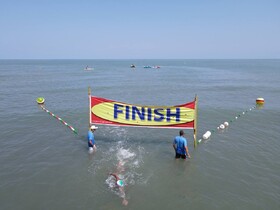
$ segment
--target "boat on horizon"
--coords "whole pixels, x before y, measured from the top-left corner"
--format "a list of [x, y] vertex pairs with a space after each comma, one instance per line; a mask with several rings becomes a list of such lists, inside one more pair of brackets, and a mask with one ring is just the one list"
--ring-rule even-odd
[[159, 66], [154, 66], [151, 68], [156, 68], [157, 69], [161, 67]]
[[91, 70], [94, 70], [94, 68], [87, 66], [85, 66], [87, 67], [83, 69], [89, 71]]

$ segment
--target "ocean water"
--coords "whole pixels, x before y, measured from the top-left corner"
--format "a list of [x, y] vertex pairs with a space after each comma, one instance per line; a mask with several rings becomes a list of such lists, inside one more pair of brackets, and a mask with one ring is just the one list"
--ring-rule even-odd
[[[280, 209], [280, 144], [279, 136], [280, 109], [280, 60], [0, 60], [0, 209], [74, 209], [107, 209], [160, 210], [179, 209], [243, 209], [250, 210], [265, 209], [276, 210]], [[192, 130], [185, 130], [191, 157], [187, 160], [175, 160], [172, 145], [173, 138], [178, 134], [178, 130], [145, 128], [100, 126], [95, 135], [97, 147], [96, 153], [90, 155], [87, 150], [88, 102], [88, 87], [90, 87], [93, 95], [127, 103], [149, 105], [176, 105], [191, 101], [198, 95], [198, 138], [201, 139], [203, 134], [208, 130], [212, 131], [211, 139], [204, 140], [194, 149]], [[70, 129], [41, 109], [36, 103], [36, 97], [45, 97], [45, 107], [78, 130], [78, 134], [74, 134]], [[124, 193], [115, 188], [113, 181], [109, 174], [120, 170], [121, 177], [125, 182]], [[262, 96], [265, 100], [264, 108], [255, 108], [255, 99]], [[225, 121], [230, 121], [228, 129], [221, 131], [216, 128]], [[146, 65], [160, 65], [159, 69], [144, 69]], [[90, 71], [83, 70], [87, 65], [95, 69]], [[124, 197], [128, 202], [127, 207], [121, 203]], [[129, 68], [132, 63], [136, 65], [135, 69]]]

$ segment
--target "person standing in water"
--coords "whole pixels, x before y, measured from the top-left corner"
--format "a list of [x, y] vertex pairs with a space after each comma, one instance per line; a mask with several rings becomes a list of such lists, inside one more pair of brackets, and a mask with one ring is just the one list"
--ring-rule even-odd
[[175, 137], [173, 143], [173, 147], [175, 151], [175, 158], [177, 159], [179, 158], [186, 159], [186, 157], [190, 158], [190, 155], [188, 151], [187, 140], [184, 136], [184, 131], [182, 130], [180, 130], [179, 134], [180, 135]]
[[94, 131], [99, 128], [94, 125], [92, 125], [89, 130], [88, 133], [88, 145], [89, 151], [96, 151], [96, 148], [94, 136]]

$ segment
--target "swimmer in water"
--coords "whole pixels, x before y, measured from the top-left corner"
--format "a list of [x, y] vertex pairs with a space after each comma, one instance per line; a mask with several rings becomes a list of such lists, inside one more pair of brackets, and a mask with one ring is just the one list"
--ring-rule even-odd
[[124, 181], [121, 179], [120, 179], [118, 175], [114, 173], [110, 173], [110, 175], [114, 177], [116, 181], [116, 188], [117, 186], [120, 191], [122, 195], [121, 196], [123, 199], [122, 204], [126, 206], [128, 203], [128, 202], [125, 197], [124, 186]]
[[[114, 177], [115, 178], [115, 182], [116, 188], [117, 186], [121, 194], [121, 196], [123, 199], [122, 204], [126, 206], [128, 203], [128, 202], [125, 197], [124, 182], [121, 178], [120, 180], [119, 174], [118, 176], [117, 173], [110, 173], [109, 175]], [[123, 165], [124, 163], [120, 161], [119, 162], [117, 166], [117, 169], [118, 173], [123, 172], [124, 170]]]

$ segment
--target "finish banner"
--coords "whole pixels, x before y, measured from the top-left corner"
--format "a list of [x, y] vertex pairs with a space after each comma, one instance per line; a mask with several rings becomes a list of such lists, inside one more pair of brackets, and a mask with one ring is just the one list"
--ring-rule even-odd
[[102, 124], [120, 126], [140, 126], [145, 127], [168, 128], [194, 129], [195, 113], [195, 105], [196, 101], [180, 105], [172, 106], [156, 106], [136, 105], [119, 102], [103, 98], [93, 96], [89, 95], [90, 113], [90, 124]]

